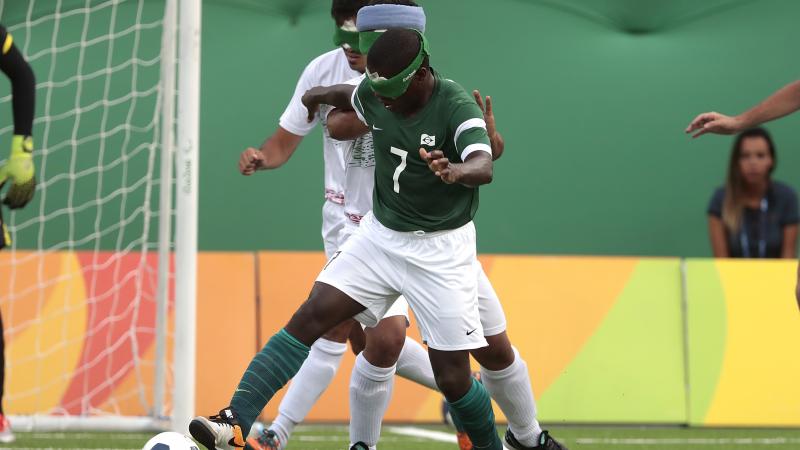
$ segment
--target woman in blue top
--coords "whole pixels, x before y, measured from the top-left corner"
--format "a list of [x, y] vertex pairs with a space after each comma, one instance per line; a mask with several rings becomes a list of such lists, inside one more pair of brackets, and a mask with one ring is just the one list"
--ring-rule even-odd
[[771, 175], [776, 165], [775, 147], [769, 134], [764, 128], [754, 128], [740, 133], [735, 139], [729, 163], [726, 185], [716, 190], [708, 207], [710, 239], [714, 257], [754, 258], [795, 258], [797, 245], [798, 203], [796, 192], [790, 186], [772, 179]]

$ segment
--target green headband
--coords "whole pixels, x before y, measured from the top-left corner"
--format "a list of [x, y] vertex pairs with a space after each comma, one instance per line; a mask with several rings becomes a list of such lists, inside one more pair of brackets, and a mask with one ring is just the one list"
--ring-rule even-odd
[[366, 55], [373, 44], [382, 34], [385, 30], [376, 31], [365, 31], [359, 32], [359, 48], [361, 49], [362, 53]]
[[341, 27], [336, 27], [333, 39], [334, 45], [344, 47], [359, 53], [365, 53], [360, 50], [359, 41], [359, 32], [355, 30], [355, 26], [347, 22]]
[[399, 97], [405, 93], [418, 69], [420, 68], [426, 56], [429, 56], [427, 40], [424, 35], [414, 29], [420, 37], [420, 48], [419, 52], [410, 65], [399, 73], [388, 79], [382, 76], [377, 73], [366, 70], [367, 77], [371, 90], [382, 97], [393, 98]]

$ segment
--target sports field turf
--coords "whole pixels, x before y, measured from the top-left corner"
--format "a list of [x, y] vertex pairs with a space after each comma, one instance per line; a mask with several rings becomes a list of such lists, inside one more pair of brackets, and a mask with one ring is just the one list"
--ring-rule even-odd
[[[619, 427], [551, 427], [552, 433], [573, 449], [635, 450], [640, 449], [754, 449], [777, 450], [800, 449], [800, 429], [703, 429]], [[139, 449], [153, 435], [136, 433], [18, 433], [15, 444], [0, 444], [0, 448], [22, 449]], [[441, 439], [449, 439], [452, 434], [446, 427], [386, 426], [379, 448], [383, 450], [457, 450], [455, 443], [442, 442]], [[288, 450], [346, 450], [347, 440], [347, 428], [340, 426], [304, 426], [299, 428]]]

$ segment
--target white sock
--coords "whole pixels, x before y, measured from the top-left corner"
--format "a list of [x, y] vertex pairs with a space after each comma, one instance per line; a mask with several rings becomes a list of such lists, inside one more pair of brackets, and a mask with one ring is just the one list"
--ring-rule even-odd
[[373, 450], [376, 446], [380, 435], [382, 419], [389, 403], [393, 389], [396, 366], [385, 368], [377, 367], [368, 362], [362, 352], [357, 358], [352, 372], [349, 391], [350, 399], [350, 426], [349, 426], [351, 446], [358, 442], [363, 442]]
[[538, 445], [538, 438], [542, 430], [536, 418], [536, 406], [525, 361], [521, 358], [516, 348], [514, 348], [515, 361], [507, 368], [497, 371], [491, 371], [481, 367], [481, 379], [485, 387], [507, 418], [509, 427], [518, 441], [524, 446], [533, 447]]
[[397, 375], [434, 390], [438, 391], [430, 362], [429, 355], [422, 345], [413, 339], [407, 336], [405, 340], [403, 348], [399, 356], [397, 364]]
[[279, 407], [279, 415], [269, 427], [277, 436], [282, 446], [286, 445], [295, 426], [303, 421], [313, 406], [332, 381], [340, 364], [347, 347], [346, 343], [340, 343], [320, 338], [311, 347], [308, 357], [292, 380]]

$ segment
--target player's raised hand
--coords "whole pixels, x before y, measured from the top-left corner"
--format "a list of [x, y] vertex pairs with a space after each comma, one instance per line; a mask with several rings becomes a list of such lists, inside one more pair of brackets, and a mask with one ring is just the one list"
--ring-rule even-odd
[[493, 159], [498, 159], [502, 154], [504, 150], [504, 140], [501, 134], [497, 131], [495, 119], [493, 112], [492, 101], [491, 96], [486, 96], [485, 103], [479, 90], [473, 90], [473, 97], [483, 113], [488, 135], [492, 149]]
[[449, 159], [445, 157], [443, 152], [440, 150], [434, 150], [429, 152], [424, 148], [419, 149], [420, 156], [427, 164], [431, 171], [444, 182], [448, 184], [452, 184], [458, 182], [460, 174], [458, 170], [458, 165], [450, 163]]
[[722, 134], [734, 134], [742, 130], [744, 127], [743, 123], [736, 117], [731, 117], [715, 112], [708, 112], [699, 115], [692, 120], [685, 130], [686, 133], [694, 133], [692, 137], [695, 138], [707, 133]]
[[265, 159], [263, 154], [260, 150], [250, 147], [241, 153], [239, 163], [239, 167], [240, 173], [246, 176], [251, 175], [264, 166]]
[[478, 89], [473, 90], [473, 97], [483, 113], [487, 128], [487, 133], [490, 137], [498, 132], [496, 130], [495, 119], [493, 113], [492, 105], [492, 101], [490, 96], [486, 96], [485, 103], [482, 96]]

